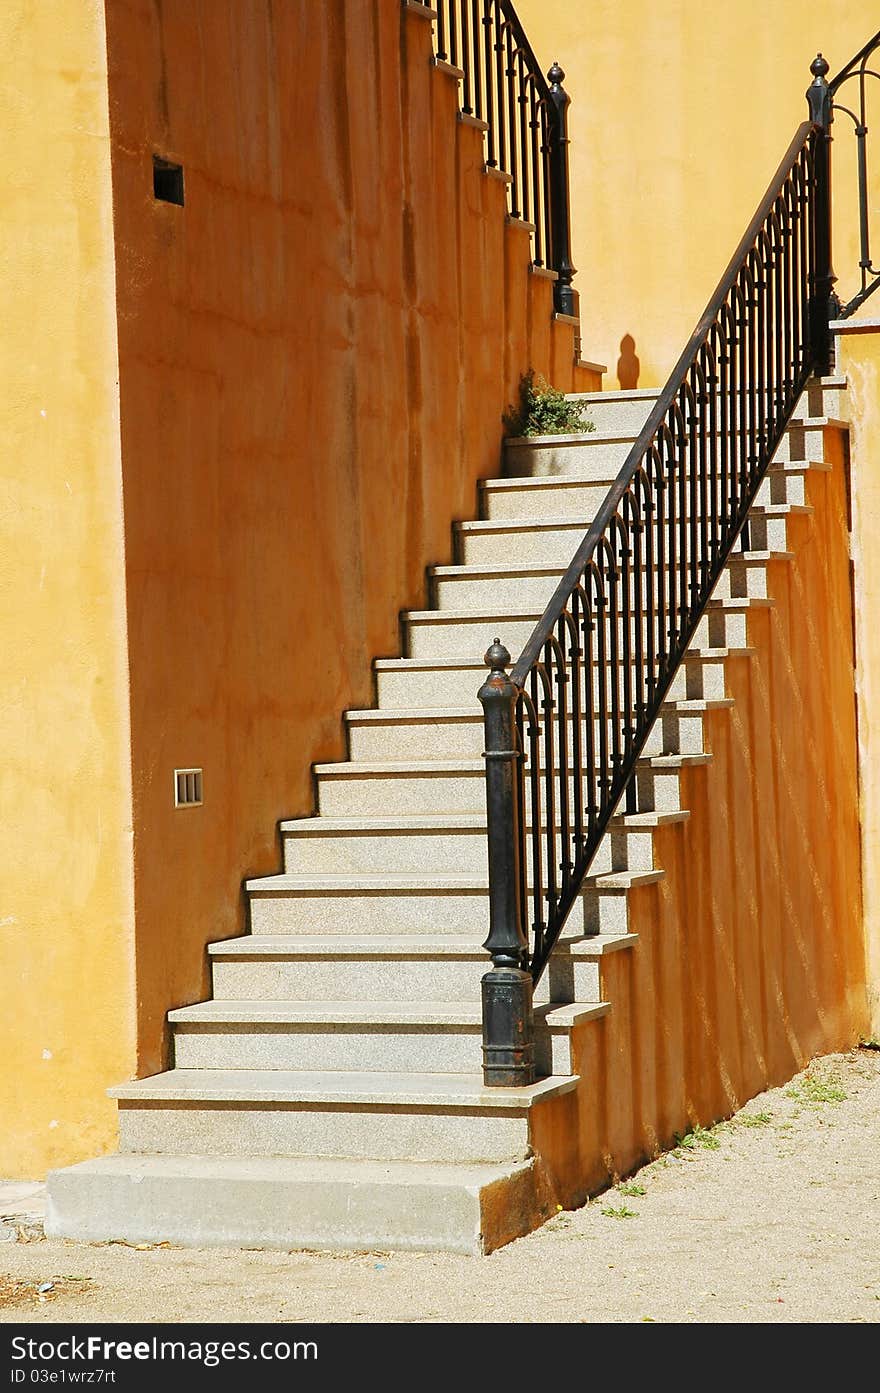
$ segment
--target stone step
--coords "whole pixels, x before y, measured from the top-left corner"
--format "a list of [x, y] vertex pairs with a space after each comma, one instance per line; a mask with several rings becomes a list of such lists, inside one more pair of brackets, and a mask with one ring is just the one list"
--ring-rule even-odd
[[[169, 1012], [172, 1027], [175, 1067], [184, 1070], [265, 1070], [475, 1074], [482, 1068], [482, 1015], [478, 981], [470, 997], [462, 1001], [403, 1000], [381, 1001], [213, 1000]], [[607, 1003], [548, 1003], [535, 1005], [535, 1062], [539, 1075], [566, 1075], [572, 1072], [572, 1028], [607, 1014]]]
[[[599, 431], [640, 431], [659, 397], [658, 389], [628, 389], [566, 394], [568, 400], [581, 403], [587, 408], [588, 415]], [[838, 375], [811, 380], [795, 412], [795, 420], [825, 415], [835, 418], [846, 418], [846, 380]]]
[[626, 460], [637, 438], [637, 432], [629, 431], [620, 432], [596, 430], [592, 432], [528, 437], [508, 437], [504, 442], [504, 460], [503, 471], [508, 477], [523, 476], [529, 477], [571, 473], [581, 473], [599, 478], [616, 477]]
[[[472, 573], [460, 607], [406, 612], [403, 617], [406, 639], [410, 657], [422, 659], [468, 657], [484, 653], [498, 636], [515, 659], [529, 641], [560, 578], [560, 572], [504, 573], [499, 570]], [[691, 643], [697, 650], [706, 647], [742, 647], [745, 643], [748, 606], [724, 605], [721, 601], [768, 600], [766, 568], [772, 561], [790, 559], [791, 552], [750, 552], [729, 563], [720, 577], [706, 612], [698, 622]], [[518, 589], [523, 592], [519, 606], [511, 603]], [[630, 632], [634, 639], [635, 615], [630, 619]], [[624, 634], [624, 616], [620, 617], [620, 636]], [[492, 592], [498, 592], [497, 602], [492, 602]]]
[[[610, 472], [614, 477], [623, 468], [639, 435], [631, 429], [624, 431], [600, 431], [577, 434], [507, 438], [504, 443], [504, 474], [509, 477], [545, 477], [555, 475], [581, 474], [585, 477], [600, 478]], [[828, 428], [845, 429], [846, 423], [828, 416], [806, 417], [791, 423], [785, 432], [773, 457], [773, 462], [796, 460], [824, 460], [825, 432]]]
[[[477, 693], [487, 676], [486, 665], [478, 659], [454, 657], [434, 659], [397, 658], [376, 660], [374, 666], [379, 706], [384, 710], [430, 706], [434, 708], [460, 708], [471, 704], [478, 705]], [[712, 699], [725, 696], [724, 654], [716, 648], [693, 645], [686, 654], [683, 666], [675, 676], [669, 691], [670, 699]]]
[[648, 415], [659, 397], [659, 389], [626, 389], [581, 393], [566, 393], [567, 400], [583, 404], [587, 409], [588, 415], [598, 430], [605, 432], [639, 432], [645, 423]]
[[[455, 528], [456, 564], [468, 567], [491, 567], [495, 565], [559, 565], [565, 570], [589, 528], [586, 519], [568, 518], [507, 519], [458, 523]], [[755, 526], [759, 518], [782, 519], [781, 546], [785, 546], [784, 519], [789, 510], [804, 508], [804, 473], [776, 476], [766, 478], [761, 488], [768, 491], [763, 503], [756, 503], [750, 514]], [[786, 486], [785, 496], [772, 499], [769, 495], [770, 486], [779, 477]], [[796, 491], [799, 484], [799, 497], [787, 497], [788, 493]]]
[[[598, 510], [616, 476], [614, 470], [596, 474], [595, 480], [574, 475], [562, 475], [543, 477], [505, 477], [481, 480], [479, 485], [480, 513], [482, 519], [489, 522], [575, 519], [586, 528]], [[761, 488], [771, 485], [770, 498], [764, 492], [759, 501], [775, 503], [789, 501], [785, 491], [787, 481], [802, 478], [813, 471], [826, 472], [832, 467], [823, 459], [811, 460], [793, 458], [772, 462]], [[804, 499], [792, 496], [790, 501], [796, 503]]]
[[[239, 1000], [355, 1001], [432, 999], [448, 1001], [479, 999], [481, 977], [489, 970], [490, 960], [477, 935], [466, 937], [447, 935], [306, 936], [253, 934], [209, 945], [214, 997]], [[627, 938], [573, 937], [558, 945], [536, 990], [536, 1002], [600, 1002], [600, 965], [606, 953], [635, 946], [636, 935]]]
[[[345, 718], [349, 745], [349, 757], [352, 761], [479, 758], [485, 746], [482, 709], [477, 707], [450, 709], [375, 709], [347, 711]], [[679, 701], [666, 702], [643, 750], [647, 754], [680, 753], [701, 753], [703, 749], [703, 717], [708, 707], [705, 701]], [[592, 720], [594, 739], [599, 740], [602, 721], [595, 709]], [[740, 629], [734, 629], [734, 644], [745, 642], [745, 622]], [[583, 714], [580, 723], [581, 740], [586, 742], [588, 722]], [[570, 715], [566, 725], [568, 742], [573, 740], [574, 720]], [[609, 739], [613, 739], [614, 722], [607, 716], [604, 723]], [[728, 705], [728, 698], [711, 703], [713, 710]], [[728, 616], [728, 635], [734, 618], [745, 620], [741, 614]], [[723, 646], [726, 634], [719, 634]], [[709, 638], [717, 636], [710, 629]]]
[[[566, 571], [568, 562], [547, 560], [540, 562], [493, 563], [481, 565], [435, 566], [429, 571], [435, 602], [433, 609], [407, 612], [404, 617], [406, 624], [417, 628], [430, 622], [424, 615], [432, 615], [436, 624], [457, 622], [460, 615], [474, 614], [491, 618], [496, 611], [515, 619], [526, 618], [533, 614], [540, 617]], [[751, 521], [750, 546], [748, 552], [733, 552], [728, 564], [737, 575], [753, 566], [766, 565], [749, 558], [788, 555], [786, 547], [786, 526], [791, 510], [786, 506], [786, 513], [760, 516]], [[631, 611], [636, 612], [637, 597], [634, 584], [630, 597]], [[413, 632], [410, 642], [417, 645], [421, 636]], [[646, 598], [641, 598], [641, 610], [647, 611]], [[702, 640], [699, 630], [694, 640], [699, 644]], [[619, 602], [622, 606], [625, 598], [622, 588]], [[412, 656], [432, 656], [415, 652]], [[799, 508], [799, 515], [808, 511]]]
[[540, 1179], [531, 1159], [499, 1165], [399, 1160], [375, 1161], [323, 1157], [192, 1155], [116, 1155], [87, 1161], [50, 1174], [45, 1229], [49, 1237], [94, 1242], [169, 1243], [187, 1246], [222, 1246], [291, 1249], [446, 1251], [480, 1255], [524, 1234], [548, 1217]]
[[[480, 760], [339, 762], [315, 766], [318, 790], [318, 812], [322, 815], [338, 817], [398, 815], [430, 815], [434, 813], [479, 813], [485, 808], [485, 783], [484, 762]], [[643, 791], [656, 784], [665, 786], [662, 806], [654, 801], [639, 804], [642, 811], [672, 811], [678, 809], [677, 776], [679, 766], [670, 762], [706, 762], [710, 756], [699, 754], [650, 756], [639, 761]], [[526, 779], [526, 804], [528, 816], [531, 793]], [[732, 650], [719, 650], [727, 655]]]
[[[488, 883], [486, 875], [444, 875], [423, 871], [409, 875], [273, 875], [247, 881], [252, 933], [256, 935], [376, 935], [406, 936], [421, 934], [471, 935], [481, 942], [488, 932]], [[601, 876], [586, 880], [566, 923], [567, 937], [578, 938], [597, 932], [584, 901], [618, 890], [617, 882]], [[646, 877], [645, 884], [663, 877], [660, 869], [619, 873], [631, 877]], [[657, 812], [677, 812], [681, 809], [658, 806]]]
[[[364, 874], [378, 869], [394, 874], [409, 874], [424, 868], [443, 873], [485, 873], [487, 864], [487, 840], [485, 812], [468, 815], [436, 815], [419, 818], [377, 818], [373, 819], [312, 817], [282, 822], [280, 828], [284, 852], [284, 873], [289, 875]], [[593, 863], [596, 869], [653, 868], [653, 829], [632, 824], [630, 818], [616, 817], [601, 843]]]
[[264, 1070], [174, 1070], [109, 1090], [119, 1103], [120, 1152], [172, 1155], [287, 1156], [479, 1163], [528, 1159], [530, 1147], [530, 1110], [577, 1087], [577, 1076], [552, 1077], [523, 1088], [486, 1089], [479, 1074], [431, 1074]]

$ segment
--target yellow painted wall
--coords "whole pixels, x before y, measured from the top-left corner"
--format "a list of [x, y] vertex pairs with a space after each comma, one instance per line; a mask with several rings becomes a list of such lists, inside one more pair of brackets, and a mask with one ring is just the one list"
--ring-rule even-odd
[[0, 626], [4, 664], [0, 713], [0, 973], [4, 993], [0, 1024], [0, 1175], [31, 1176], [109, 1148], [115, 1135], [115, 1111], [103, 1090], [131, 1069], [134, 1056], [132, 856], [113, 245], [105, 36], [101, 0], [5, 0], [0, 9], [0, 90], [4, 96], [0, 183], [3, 190], [2, 321], [0, 340], [0, 414], [3, 455], [0, 489]]
[[[163, 0], [116, 0], [107, 10], [119, 316], [120, 381], [131, 673], [137, 935], [139, 1073], [162, 1067], [166, 1010], [208, 994], [205, 943], [243, 931], [242, 877], [279, 870], [278, 818], [313, 812], [311, 761], [344, 757], [341, 714], [346, 707], [372, 704], [371, 659], [399, 652], [398, 612], [424, 604], [424, 567], [451, 559], [451, 520], [476, 513], [476, 479], [499, 472], [500, 416], [529, 364], [565, 388], [599, 385], [595, 375], [575, 370], [572, 326], [553, 322], [550, 284], [528, 274], [528, 238], [504, 222], [504, 186], [482, 174], [482, 136], [457, 122], [456, 85], [430, 66], [430, 26], [392, 0], [284, 0]], [[184, 163], [185, 208], [153, 201], [152, 154]], [[204, 767], [204, 807], [182, 813], [172, 805], [172, 769], [180, 765]]]
[[851, 414], [852, 546], [857, 664], [857, 685], [864, 903], [871, 1035], [880, 1038], [880, 646], [877, 617], [880, 612], [880, 553], [877, 546], [878, 519], [880, 515], [880, 321], [875, 319], [860, 332], [853, 332], [854, 322], [837, 337], [838, 367], [848, 377], [848, 402]]
[[[565, 70], [570, 107], [573, 249], [589, 356], [609, 365], [606, 387], [615, 387], [622, 338], [632, 335], [642, 387], [662, 386], [741, 237], [797, 125], [808, 117], [804, 96], [812, 57], [821, 48], [837, 72], [880, 26], [880, 7], [865, 0], [699, 0], [589, 0], [517, 0], [517, 7], [537, 53], [557, 58]], [[835, 263], [844, 299], [855, 293], [858, 258], [853, 200], [854, 140], [841, 117], [833, 148], [837, 210]], [[880, 193], [880, 170], [875, 166], [875, 192]], [[873, 111], [880, 114], [880, 87]]]
[[768, 580], [775, 606], [750, 615], [749, 640], [757, 656], [730, 661], [728, 691], [735, 705], [708, 714], [705, 745], [714, 755], [711, 765], [692, 768], [683, 778], [682, 805], [692, 812], [687, 823], [663, 827], [656, 839], [656, 863], [667, 872], [663, 882], [633, 891], [630, 927], [640, 938], [633, 952], [618, 951], [604, 960], [600, 995], [613, 1006], [605, 1020], [581, 1027], [576, 1052], [582, 1088], [537, 1113], [536, 1150], [547, 1160], [560, 1196], [570, 1203], [633, 1168], [696, 1124], [708, 1125], [730, 1114], [761, 1089], [783, 1083], [817, 1054], [854, 1046], [867, 1024], [861, 897], [853, 663], [853, 631], [848, 552], [846, 465], [841, 435], [826, 431], [826, 454], [834, 471], [809, 475], [807, 498], [816, 513], [793, 521], [793, 561], [773, 563]]

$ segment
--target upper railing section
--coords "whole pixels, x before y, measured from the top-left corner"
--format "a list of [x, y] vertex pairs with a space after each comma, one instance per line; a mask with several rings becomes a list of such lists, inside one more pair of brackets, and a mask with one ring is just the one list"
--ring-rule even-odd
[[571, 259], [567, 116], [570, 100], [562, 85], [565, 74], [555, 61], [545, 78], [511, 0], [434, 0], [435, 22], [434, 43], [435, 61], [460, 79], [460, 112], [485, 131], [486, 167], [507, 176], [509, 216], [528, 225], [533, 237], [533, 265], [555, 274], [554, 303], [557, 312], [576, 316], [578, 309], [577, 295], [572, 286], [575, 269]]
[[[856, 147], [860, 258], [859, 263], [861, 284], [856, 294], [844, 304], [836, 295], [833, 309], [838, 318], [846, 318], [853, 314], [880, 285], [880, 268], [873, 265], [870, 246], [869, 174], [868, 153], [868, 95], [871, 79], [880, 80], [880, 74], [874, 65], [880, 59], [880, 30], [827, 86], [830, 101], [829, 122], [839, 114], [852, 120]], [[823, 63], [825, 73], [829, 66], [820, 54], [813, 64]]]

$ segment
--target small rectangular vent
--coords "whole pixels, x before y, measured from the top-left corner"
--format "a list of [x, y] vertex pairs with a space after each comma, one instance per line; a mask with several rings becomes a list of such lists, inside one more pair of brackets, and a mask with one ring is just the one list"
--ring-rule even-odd
[[164, 159], [154, 154], [153, 159], [153, 174], [154, 196], [157, 200], [164, 201], [181, 206], [184, 206], [184, 178], [182, 165]]
[[201, 768], [174, 769], [174, 785], [175, 807], [182, 808], [200, 806], [203, 802], [203, 774]]

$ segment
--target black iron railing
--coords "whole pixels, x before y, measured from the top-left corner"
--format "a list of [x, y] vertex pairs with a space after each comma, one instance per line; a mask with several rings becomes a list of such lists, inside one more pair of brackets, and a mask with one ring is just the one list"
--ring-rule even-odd
[[830, 266], [829, 94], [821, 61], [809, 93], [813, 119], [799, 128], [727, 269], [602, 506], [517, 662], [508, 673], [510, 656], [497, 640], [485, 657], [491, 672], [479, 695], [484, 707], [488, 822], [490, 930], [485, 946], [494, 964], [483, 980], [484, 1082], [501, 1087], [533, 1079], [531, 993], [550, 956], [618, 804], [634, 812], [636, 765], [717, 581], [747, 521], [748, 512], [810, 373], [828, 371]]
[[487, 166], [509, 177], [508, 202], [510, 216], [531, 226], [534, 266], [555, 272], [554, 302], [557, 312], [577, 315], [577, 296], [571, 285], [576, 271], [571, 259], [567, 116], [569, 98], [562, 85], [565, 74], [556, 62], [544, 77], [511, 0], [435, 0], [435, 60], [459, 74], [461, 113], [484, 127]]
[[[869, 79], [880, 80], [880, 73], [869, 65], [880, 47], [880, 30], [828, 85], [828, 96], [830, 101], [829, 122], [839, 113], [852, 119], [856, 144], [860, 258], [859, 263], [861, 284], [857, 293], [844, 304], [835, 296], [834, 311], [838, 318], [848, 318], [880, 285], [880, 267], [873, 266], [870, 248], [870, 226], [868, 152], [868, 101]], [[856, 91], [852, 99], [855, 110], [843, 104], [838, 95], [842, 88], [850, 82], [856, 84]], [[829, 67], [820, 54], [814, 64], [823, 64], [825, 74]]]

